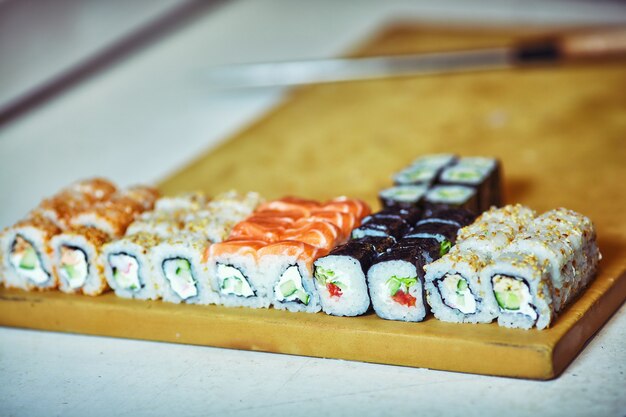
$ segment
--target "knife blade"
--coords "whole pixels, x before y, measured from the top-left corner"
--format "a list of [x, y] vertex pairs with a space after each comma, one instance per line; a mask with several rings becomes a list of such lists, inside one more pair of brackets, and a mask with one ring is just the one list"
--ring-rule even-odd
[[599, 32], [569, 35], [540, 41], [493, 48], [408, 55], [383, 56], [359, 58], [344, 58], [240, 64], [209, 68], [204, 75], [210, 89], [223, 89], [286, 86], [384, 78], [475, 71], [496, 70], [531, 65], [555, 63], [567, 59], [595, 58], [626, 53], [626, 28]]

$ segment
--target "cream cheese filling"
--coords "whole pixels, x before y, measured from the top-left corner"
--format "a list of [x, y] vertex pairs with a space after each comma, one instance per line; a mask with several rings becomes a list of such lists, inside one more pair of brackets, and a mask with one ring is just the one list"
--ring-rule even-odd
[[219, 289], [222, 294], [229, 295], [228, 294], [245, 297], [250, 297], [255, 295], [255, 294], [246, 278], [240, 270], [232, 266], [218, 263], [217, 266], [217, 273]]
[[476, 312], [477, 308], [477, 304], [475, 299], [469, 288], [467, 280], [458, 274], [447, 274], [446, 276], [437, 282], [440, 293], [445, 304], [460, 311], [464, 314], [472, 314]]

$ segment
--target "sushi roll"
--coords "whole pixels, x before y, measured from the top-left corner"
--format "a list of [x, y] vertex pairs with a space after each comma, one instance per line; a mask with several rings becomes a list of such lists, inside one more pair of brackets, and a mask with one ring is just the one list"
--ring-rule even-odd
[[441, 172], [439, 179], [439, 183], [443, 185], [458, 185], [470, 187], [476, 189], [477, 201], [477, 211], [481, 212], [486, 210], [493, 205], [499, 206], [500, 202], [500, 187], [499, 164], [495, 159], [489, 158], [461, 158], [456, 165], [448, 167]]
[[154, 210], [160, 212], [172, 212], [184, 210], [188, 211], [191, 210], [200, 210], [206, 208], [207, 202], [208, 200], [205, 194], [201, 192], [195, 192], [191, 193], [183, 193], [176, 196], [169, 196], [158, 199], [155, 203]]
[[126, 236], [140, 233], [153, 234], [162, 238], [166, 238], [181, 233], [181, 232], [185, 226], [185, 218], [189, 214], [186, 212], [175, 212], [169, 213], [163, 212], [149, 211], [143, 213], [134, 221], [130, 224], [126, 230]]
[[409, 166], [428, 166], [433, 168], [440, 169], [453, 164], [456, 163], [457, 159], [456, 155], [452, 154], [445, 153], [441, 154], [436, 154], [426, 155], [418, 158], [413, 161]]
[[379, 192], [379, 197], [381, 204], [384, 208], [403, 208], [408, 209], [419, 206], [427, 192], [428, 187], [424, 185], [399, 185], [384, 189]]
[[418, 322], [423, 320], [427, 312], [427, 308], [424, 298], [424, 266], [439, 256], [439, 246], [431, 239], [423, 239], [420, 243], [412, 245], [396, 245], [389, 249], [377, 258], [367, 272], [367, 282], [371, 298], [372, 306], [379, 317], [389, 320], [394, 320]]
[[131, 235], [127, 235], [121, 239], [112, 241], [104, 245], [102, 252], [102, 257], [105, 268], [105, 275], [107, 282], [119, 297], [127, 298], [156, 300], [162, 297], [165, 285], [160, 276], [154, 269], [151, 260], [151, 250], [163, 240], [155, 235], [147, 233], [138, 233]]
[[486, 257], [470, 252], [452, 252], [425, 267], [425, 285], [427, 296], [427, 300], [436, 318], [443, 321], [462, 323], [489, 323], [496, 317], [497, 313], [492, 304], [488, 305], [482, 301], [485, 297], [484, 292], [480, 284], [480, 273], [487, 264]]
[[259, 250], [269, 244], [265, 241], [253, 240], [232, 240], [213, 244], [209, 248], [208, 264], [207, 268], [212, 289], [219, 294], [218, 303], [227, 306], [241, 306], [257, 308], [267, 308], [271, 303], [271, 283], [266, 279], [267, 275], [262, 273], [259, 267]]
[[[458, 166], [473, 166], [488, 172], [490, 193], [489, 191], [491, 204], [497, 207], [501, 206], [503, 201], [502, 196], [502, 165], [498, 159], [486, 157], [463, 157], [458, 162]], [[486, 206], [485, 210], [489, 208]]]
[[205, 260], [208, 244], [205, 237], [189, 235], [180, 235], [165, 239], [151, 249], [150, 257], [155, 273], [159, 276], [158, 281], [163, 283], [162, 296], [163, 301], [175, 303], [206, 304], [212, 304], [217, 303], [219, 297], [211, 287]]
[[403, 217], [379, 217], [375, 215], [371, 217], [359, 227], [353, 230], [351, 235], [353, 239], [358, 239], [369, 236], [374, 237], [390, 237], [397, 238], [401, 236], [410, 229], [410, 225]]
[[53, 270], [52, 251], [50, 243], [53, 236], [61, 232], [58, 226], [50, 220], [41, 216], [35, 216], [19, 222], [2, 233], [1, 244], [2, 271], [5, 286], [11, 288], [20, 288], [26, 290], [40, 290], [53, 289], [57, 287], [57, 281]]
[[95, 228], [83, 227], [63, 232], [53, 237], [51, 241], [53, 252], [54, 270], [59, 283], [59, 290], [68, 293], [81, 293], [87, 295], [96, 296], [110, 289], [104, 276], [104, 266], [101, 254], [102, 246], [110, 240], [109, 234]]
[[425, 267], [427, 299], [435, 316], [442, 321], [474, 323], [490, 322], [498, 315], [498, 309], [486, 301], [491, 290], [482, 286], [484, 282], [480, 279], [481, 270], [495, 257], [499, 254], [514, 240], [518, 233], [527, 229], [535, 216], [535, 211], [520, 205], [510, 205], [499, 209], [493, 208], [480, 215], [473, 223], [462, 228], [457, 233], [455, 246], [440, 259]]
[[431, 166], [423, 164], [419, 164], [417, 165], [412, 165], [401, 170], [393, 176], [393, 181], [396, 186], [413, 185], [420, 185], [429, 186], [435, 182], [439, 173], [440, 169], [435, 166]]
[[364, 238], [352, 240], [332, 250], [328, 255], [318, 258], [315, 262], [315, 286], [319, 295], [322, 310], [327, 314], [339, 316], [355, 316], [363, 314], [369, 309], [370, 303], [366, 278], [366, 274], [372, 263], [376, 257], [394, 244], [395, 240], [389, 237], [364, 237]]
[[269, 295], [273, 306], [277, 309], [295, 312], [299, 311], [313, 313], [320, 311], [321, 307], [318, 292], [315, 286], [313, 276], [313, 261], [319, 256], [324, 254], [325, 250], [316, 247], [299, 241], [282, 241], [265, 246], [259, 250], [259, 268], [265, 276], [265, 281], [269, 283], [270, 287]]
[[555, 311], [552, 298], [552, 283], [550, 278], [548, 260], [542, 262], [536, 257], [525, 253], [507, 252], [501, 254], [481, 271], [481, 279], [486, 287], [491, 288], [491, 291], [485, 291], [485, 302], [489, 310], [498, 310], [498, 325], [506, 327], [528, 329], [535, 327], [540, 330], [549, 326], [555, 316]]
[[[510, 258], [503, 257], [494, 261], [500, 269], [486, 271], [484, 284], [486, 291], [490, 290], [492, 304], [500, 310], [501, 316], [500, 324], [509, 327], [529, 328], [535, 325], [540, 329], [549, 326], [554, 317], [568, 305], [592, 279], [595, 275], [600, 257], [593, 225], [589, 219], [573, 211], [561, 208], [547, 212], [536, 218], [524, 232], [520, 233], [506, 249]], [[546, 270], [541, 272], [546, 276], [547, 283], [541, 285], [542, 293], [549, 290], [549, 298], [543, 295], [540, 297], [550, 306], [550, 314], [534, 315], [530, 308], [538, 309], [537, 314], [543, 311], [537, 305], [536, 296], [530, 280], [520, 276], [506, 277], [496, 276], [505, 265], [516, 257], [532, 258]]]
[[475, 213], [479, 213], [478, 197], [474, 188], [461, 185], [438, 185], [429, 189], [424, 196], [424, 205], [428, 213], [444, 208], [462, 208], [471, 211]]

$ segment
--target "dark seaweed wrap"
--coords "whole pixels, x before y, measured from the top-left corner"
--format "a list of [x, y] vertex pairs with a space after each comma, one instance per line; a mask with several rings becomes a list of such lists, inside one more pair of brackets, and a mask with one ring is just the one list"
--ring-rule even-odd
[[424, 238], [432, 237], [440, 241], [446, 240], [454, 244], [456, 241], [456, 237], [459, 227], [457, 226], [445, 223], [423, 223], [413, 228], [404, 235], [404, 238], [418, 238], [424, 236]]
[[378, 212], [372, 214], [363, 219], [361, 225], [373, 220], [389, 218], [404, 219], [408, 224], [413, 224], [421, 218], [422, 214], [422, 210], [416, 207], [409, 208], [386, 208]]
[[426, 220], [430, 222], [436, 223], [436, 219], [440, 219], [445, 221], [456, 222], [460, 227], [464, 227], [472, 223], [476, 219], [476, 214], [470, 211], [464, 209], [458, 208], [441, 208], [437, 209], [430, 213], [428, 217], [420, 220], [416, 223], [418, 224], [422, 221]]
[[374, 217], [368, 221], [368, 222], [353, 230], [352, 235], [352, 239], [358, 239], [367, 236], [379, 236], [383, 237], [387, 236], [396, 239], [402, 236], [411, 226], [402, 218], [395, 218], [391, 217], [381, 218]]
[[395, 243], [395, 239], [388, 237], [373, 237], [369, 236], [363, 238], [351, 240], [331, 251], [327, 256], [343, 256], [350, 257], [356, 260], [360, 263], [362, 269], [365, 273], [371, 264], [377, 256]]

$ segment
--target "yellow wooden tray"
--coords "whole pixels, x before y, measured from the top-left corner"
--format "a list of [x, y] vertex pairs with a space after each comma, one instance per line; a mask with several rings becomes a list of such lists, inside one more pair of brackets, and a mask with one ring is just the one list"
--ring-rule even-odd
[[[55, 292], [37, 293], [0, 290], [0, 324], [11, 326], [353, 360], [545, 380], [558, 376], [626, 298], [626, 200], [621, 182], [626, 178], [626, 94], [626, 64], [621, 62], [594, 65], [450, 75], [348, 83], [309, 87], [295, 91], [284, 104], [216, 149], [199, 156], [196, 161], [160, 184], [165, 193], [199, 189], [214, 193], [233, 188], [258, 191], [271, 198], [292, 194], [321, 199], [343, 194], [363, 198], [376, 206], [376, 191], [390, 183], [390, 175], [420, 154], [435, 152], [456, 152], [463, 155], [494, 155], [503, 160], [506, 201], [525, 203], [540, 211], [563, 205], [590, 216], [596, 225], [603, 258], [599, 275], [587, 291], [560, 316], [553, 327], [545, 331], [504, 329], [494, 325], [462, 325], [439, 322], [431, 317], [421, 324], [385, 321], [372, 314], [354, 318], [278, 311], [185, 305], [117, 299], [112, 293], [96, 298], [67, 295]], [[492, 30], [457, 29], [401, 25], [382, 32], [359, 50], [361, 54], [394, 53], [500, 45], [527, 34]]]

